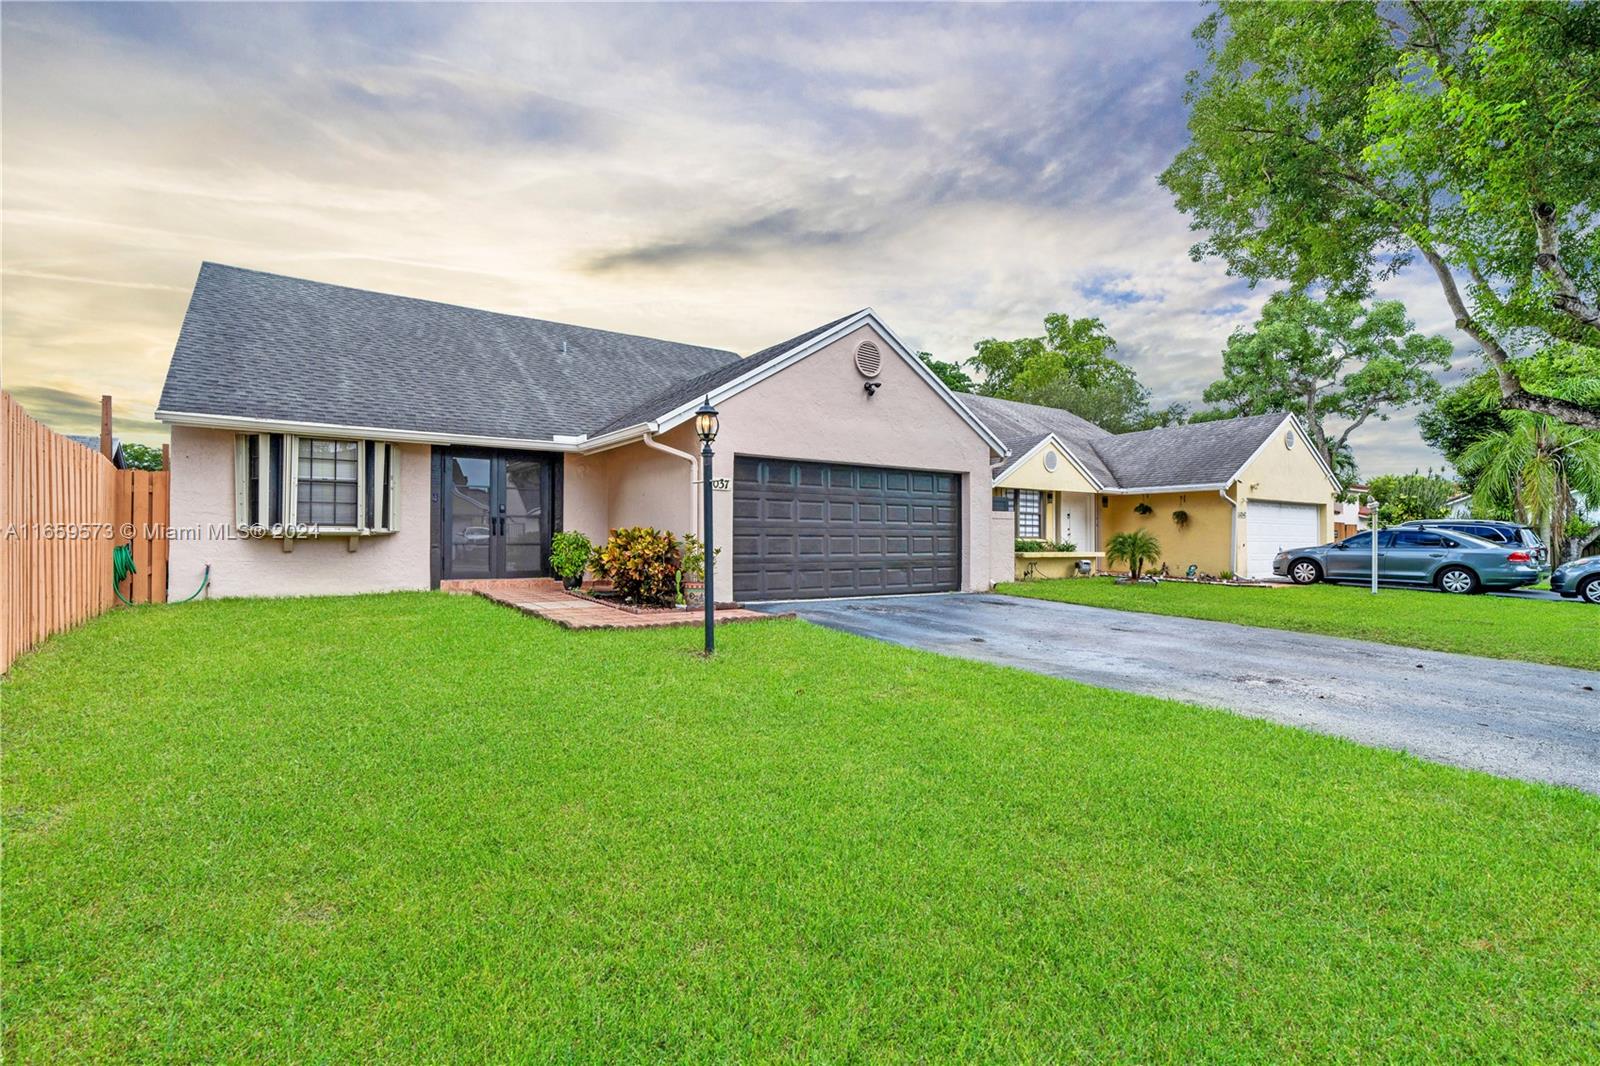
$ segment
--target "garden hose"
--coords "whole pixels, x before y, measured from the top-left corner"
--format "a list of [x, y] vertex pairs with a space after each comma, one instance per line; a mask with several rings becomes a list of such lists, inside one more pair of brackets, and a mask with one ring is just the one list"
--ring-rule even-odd
[[[114, 548], [113, 559], [114, 587], [117, 597], [130, 606], [135, 605], [120, 589], [121, 582], [137, 572], [131, 542]], [[167, 602], [172, 603], [182, 603], [191, 601], [200, 595], [209, 584], [209, 562], [205, 567], [201, 583], [194, 593], [182, 600]]]

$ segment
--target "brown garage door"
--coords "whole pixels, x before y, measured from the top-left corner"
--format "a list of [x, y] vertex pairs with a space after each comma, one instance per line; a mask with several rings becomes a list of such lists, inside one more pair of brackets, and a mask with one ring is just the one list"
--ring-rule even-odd
[[960, 588], [960, 477], [955, 474], [740, 457], [735, 460], [733, 545], [734, 595], [739, 601], [944, 591]]

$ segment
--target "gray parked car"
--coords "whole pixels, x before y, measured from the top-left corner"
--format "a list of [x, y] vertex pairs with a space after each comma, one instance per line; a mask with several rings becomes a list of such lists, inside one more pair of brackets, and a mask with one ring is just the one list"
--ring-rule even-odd
[[1494, 520], [1447, 518], [1428, 520], [1415, 520], [1402, 523], [1393, 528], [1424, 528], [1451, 531], [1480, 539], [1496, 545], [1504, 544], [1513, 549], [1520, 547], [1530, 552], [1541, 566], [1548, 564], [1548, 550], [1532, 527], [1517, 523]]
[[1567, 598], [1577, 597], [1588, 603], [1600, 605], [1600, 556], [1587, 556], [1562, 564], [1553, 571], [1550, 581], [1550, 589]]
[[[1432, 586], [1449, 593], [1464, 594], [1521, 587], [1538, 582], [1541, 571], [1531, 551], [1449, 531], [1399, 527], [1378, 533], [1378, 575], [1380, 582]], [[1273, 563], [1274, 573], [1301, 585], [1317, 582], [1368, 582], [1371, 578], [1371, 533], [1364, 532], [1332, 544], [1288, 550], [1278, 554]]]

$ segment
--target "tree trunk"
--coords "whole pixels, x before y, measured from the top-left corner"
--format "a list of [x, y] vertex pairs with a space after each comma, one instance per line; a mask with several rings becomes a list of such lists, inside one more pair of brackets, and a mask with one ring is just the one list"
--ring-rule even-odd
[[1560, 242], [1555, 208], [1549, 203], [1539, 203], [1532, 208], [1539, 251], [1534, 260], [1534, 266], [1548, 278], [1556, 290], [1552, 297], [1552, 303], [1556, 310], [1583, 326], [1600, 331], [1600, 309], [1583, 298], [1560, 259]]
[[1571, 402], [1550, 397], [1528, 393], [1518, 386], [1514, 393], [1502, 395], [1500, 406], [1506, 409], [1516, 409], [1549, 416], [1566, 423], [1583, 428], [1600, 430], [1600, 411]]
[[1419, 249], [1436, 274], [1455, 319], [1456, 326], [1479, 343], [1497, 375], [1501, 393], [1500, 407], [1549, 415], [1569, 424], [1590, 429], [1600, 429], [1600, 410], [1584, 406], [1570, 401], [1528, 393], [1520, 384], [1509, 356], [1496, 337], [1470, 314], [1449, 266], [1438, 252], [1428, 246], [1419, 243]]
[[1559, 466], [1556, 472], [1550, 522], [1551, 530], [1546, 542], [1550, 555], [1550, 561], [1552, 568], [1559, 565], [1565, 559], [1566, 539], [1566, 525], [1572, 502], [1569, 484], [1564, 471]]

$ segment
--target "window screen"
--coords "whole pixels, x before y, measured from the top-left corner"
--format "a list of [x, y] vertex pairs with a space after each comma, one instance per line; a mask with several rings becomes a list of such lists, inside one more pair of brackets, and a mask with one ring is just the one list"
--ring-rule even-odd
[[357, 526], [360, 446], [357, 441], [338, 441], [301, 438], [299, 442], [297, 481], [297, 519], [303, 524], [338, 527], [353, 527]]
[[247, 470], [246, 522], [253, 527], [261, 524], [260, 505], [261, 458], [260, 451], [260, 436], [252, 434], [246, 438]]
[[1019, 490], [1017, 494], [1017, 508], [1016, 531], [1019, 538], [1040, 538], [1043, 534], [1042, 523], [1041, 492], [1034, 490]]

